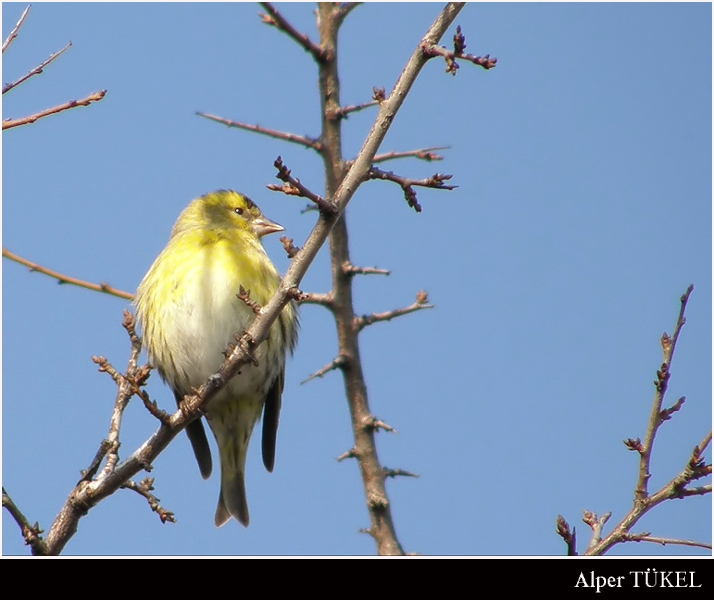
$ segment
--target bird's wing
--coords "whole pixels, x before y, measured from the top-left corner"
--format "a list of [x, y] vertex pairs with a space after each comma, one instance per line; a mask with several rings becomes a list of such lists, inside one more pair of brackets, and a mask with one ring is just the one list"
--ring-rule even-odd
[[[199, 418], [190, 423], [186, 428], [186, 432], [192, 447], [203, 479], [210, 477], [212, 470], [212, 461], [211, 452], [201, 418]], [[178, 407], [181, 404], [183, 397], [174, 391], [174, 393]]]
[[273, 472], [279, 416], [281, 405], [281, 399], [284, 382], [284, 368], [273, 383], [266, 397], [264, 407], [262, 433], [262, 454], [264, 465], [269, 472]]

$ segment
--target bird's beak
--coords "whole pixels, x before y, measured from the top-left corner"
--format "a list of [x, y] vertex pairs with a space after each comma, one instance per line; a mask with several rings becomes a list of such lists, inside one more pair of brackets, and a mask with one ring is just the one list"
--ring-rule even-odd
[[261, 215], [259, 218], [253, 220], [250, 224], [252, 230], [259, 238], [269, 234], [284, 231], [283, 227], [277, 223], [268, 219]]

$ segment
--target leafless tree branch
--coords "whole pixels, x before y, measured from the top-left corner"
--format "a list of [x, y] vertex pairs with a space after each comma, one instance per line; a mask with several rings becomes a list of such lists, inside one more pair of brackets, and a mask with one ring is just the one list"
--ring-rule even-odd
[[409, 306], [380, 313], [374, 313], [370, 315], [365, 315], [355, 318], [355, 325], [359, 331], [369, 325], [379, 322], [388, 321], [394, 318], [415, 312], [419, 310], [433, 308], [435, 305], [429, 304], [426, 292], [422, 291], [417, 294], [415, 302]]
[[417, 199], [416, 193], [412, 187], [415, 186], [449, 190], [455, 189], [458, 186], [447, 185], [443, 182], [451, 179], [453, 175], [440, 174], [438, 173], [428, 178], [419, 180], [402, 177], [397, 175], [390, 171], [384, 171], [373, 166], [369, 172], [367, 178], [391, 181], [398, 184], [402, 187], [408, 205], [416, 210], [416, 212], [421, 212], [422, 208]]
[[2, 491], [2, 505], [8, 512], [19, 526], [26, 545], [30, 545], [33, 555], [48, 555], [49, 553], [47, 545], [40, 534], [43, 532], [38, 523], [31, 525], [24, 515], [14, 503], [3, 486]]
[[310, 190], [300, 182], [300, 180], [292, 177], [291, 170], [284, 165], [279, 155], [274, 163], [274, 165], [278, 171], [276, 177], [285, 183], [281, 186], [273, 184], [265, 186], [272, 191], [278, 191], [288, 195], [303, 197], [312, 201], [318, 208], [322, 212], [333, 215], [336, 214], [337, 209], [332, 203], [322, 198]]
[[608, 535], [601, 537], [602, 527], [594, 514], [586, 512], [584, 521], [592, 521], [593, 535], [585, 555], [603, 555], [615, 544], [631, 541], [646, 541], [634, 539], [631, 530], [643, 515], [656, 506], [665, 501], [692, 495], [711, 494], [711, 485], [688, 489], [687, 485], [693, 481], [711, 475], [711, 465], [707, 465], [701, 456], [711, 442], [711, 430], [693, 450], [684, 468], [657, 492], [650, 494], [648, 490], [648, 484], [650, 477], [650, 460], [655, 438], [659, 426], [681, 408], [685, 399], [681, 398], [671, 407], [663, 410], [662, 406], [670, 374], [672, 360], [677, 341], [685, 321], [685, 308], [694, 286], [690, 285], [681, 299], [681, 304], [673, 335], [663, 334], [661, 341], [663, 361], [657, 372], [656, 389], [644, 442], [639, 439], [627, 439], [624, 444], [631, 450], [636, 451], [641, 455], [637, 481], [635, 486], [633, 507]]
[[300, 145], [314, 150], [320, 153], [324, 150], [321, 142], [307, 137], [255, 125], [230, 120], [203, 112], [197, 111], [197, 115], [205, 118], [225, 125], [230, 128], [237, 128]]
[[307, 34], [303, 34], [297, 31], [277, 10], [272, 4], [264, 2], [259, 4], [270, 14], [259, 14], [259, 16], [264, 23], [277, 28], [285, 33], [310, 53], [317, 62], [322, 62], [328, 58], [328, 56], [325, 49], [311, 41]]
[[69, 41], [62, 49], [50, 55], [47, 59], [14, 82], [4, 85], [2, 89], [2, 94], [4, 94], [33, 76], [42, 73], [44, 68], [48, 65], [68, 49], [73, 44]]
[[92, 102], [96, 102], [102, 100], [106, 94], [106, 90], [100, 90], [80, 100], [72, 100], [63, 104], [39, 112], [28, 116], [16, 119], [5, 119], [2, 123], [2, 130], [4, 130], [32, 123], [42, 118], [67, 110], [81, 106], [89, 106]]
[[13, 28], [8, 36], [5, 40], [2, 45], [2, 53], [4, 53], [11, 43], [18, 35], [19, 30], [21, 27], [32, 5], [30, 4], [24, 10], [16, 24]]
[[151, 493], [154, 489], [153, 484], [155, 478], [146, 477], [138, 484], [132, 481], [128, 481], [120, 487], [123, 489], [130, 489], [146, 499], [152, 511], [157, 513], [162, 523], [170, 522], [177, 523], [173, 512], [167, 510], [160, 505], [160, 499]]
[[670, 545], [680, 545], [705, 548], [711, 550], [713, 545], [690, 540], [655, 537], [651, 536], [649, 532], [637, 534], [627, 534], [624, 541], [645, 542], [651, 542], [659, 544], [663, 546]]
[[567, 548], [567, 556], [577, 556], [576, 533], [575, 527], [572, 529], [572, 533], [568, 523], [562, 515], [558, 515], [556, 522], [556, 533], [565, 541]]
[[427, 57], [443, 56], [446, 62], [446, 72], [455, 75], [459, 66], [456, 60], [459, 59], [467, 61], [482, 67], [487, 70], [495, 67], [497, 63], [497, 58], [492, 58], [488, 55], [481, 57], [469, 54], [466, 54], [462, 51], [466, 48], [465, 37], [462, 35], [460, 26], [458, 26], [454, 38], [454, 50], [450, 51], [443, 47], [423, 41], [421, 47]]
[[373, 164], [384, 162], [390, 160], [402, 158], [415, 158], [429, 162], [443, 160], [442, 156], [436, 153], [436, 151], [449, 149], [449, 146], [436, 146], [417, 150], [403, 151], [399, 152], [393, 151], [387, 153], [376, 155]]
[[47, 275], [55, 279], [61, 284], [69, 284], [129, 300], [133, 300], [134, 295], [114, 288], [105, 283], [96, 284], [68, 276], [41, 266], [17, 255], [3, 248], [2, 255], [7, 258], [24, 266], [28, 267], [30, 271], [37, 272]]

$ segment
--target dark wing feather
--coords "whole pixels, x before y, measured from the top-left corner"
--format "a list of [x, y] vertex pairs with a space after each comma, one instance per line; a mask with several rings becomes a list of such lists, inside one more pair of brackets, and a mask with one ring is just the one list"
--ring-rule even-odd
[[[201, 418], [199, 418], [188, 425], [185, 430], [190, 442], [200, 470], [201, 476], [205, 479], [211, 476], [212, 468], [212, 460], [211, 453], [204, 427]], [[183, 398], [179, 394], [175, 393], [176, 402], [179, 407]]]
[[266, 397], [264, 407], [262, 433], [262, 456], [265, 467], [269, 472], [273, 471], [275, 459], [275, 454], [279, 415], [281, 407], [281, 398], [284, 382], [284, 369], [280, 373], [273, 383]]

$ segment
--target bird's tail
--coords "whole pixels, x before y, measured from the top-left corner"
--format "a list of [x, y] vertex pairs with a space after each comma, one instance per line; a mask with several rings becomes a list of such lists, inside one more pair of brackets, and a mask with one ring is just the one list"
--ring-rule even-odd
[[221, 470], [221, 487], [214, 521], [216, 526], [220, 527], [233, 517], [245, 527], [249, 526], [249, 513], [246, 495], [244, 478], [247, 444], [243, 444], [232, 438], [231, 443], [225, 444], [219, 443]]

